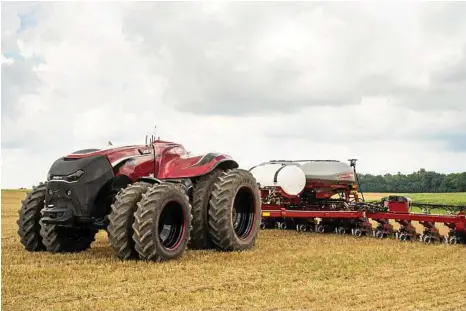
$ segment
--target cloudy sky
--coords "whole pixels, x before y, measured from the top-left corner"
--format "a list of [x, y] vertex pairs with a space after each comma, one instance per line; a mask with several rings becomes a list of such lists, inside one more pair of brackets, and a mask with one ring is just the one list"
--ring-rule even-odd
[[155, 3], [8, 3], [2, 2], [2, 173], [2, 188], [29, 187], [45, 178], [48, 168], [56, 158], [77, 149], [90, 147], [103, 148], [110, 139], [114, 145], [143, 143], [145, 134], [152, 132], [155, 124], [160, 138], [179, 142], [194, 153], [213, 151], [228, 153], [246, 167], [271, 159], [308, 158], [338, 159], [359, 158], [359, 172], [382, 173], [411, 172], [421, 168], [443, 172], [466, 171], [466, 7], [466, 3], [354, 3], [319, 2]]

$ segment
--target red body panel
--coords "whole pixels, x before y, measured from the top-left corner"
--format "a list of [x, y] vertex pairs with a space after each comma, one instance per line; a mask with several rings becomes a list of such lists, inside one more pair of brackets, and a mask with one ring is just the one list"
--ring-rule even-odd
[[385, 206], [387, 206], [389, 211], [395, 213], [408, 213], [409, 211], [409, 206], [408, 202], [390, 202], [386, 201], [385, 204]]
[[70, 154], [65, 157], [70, 158], [80, 158], [101, 155], [105, 155], [116, 171], [115, 175], [127, 175], [133, 182], [142, 177], [153, 177], [161, 179], [170, 179], [189, 178], [203, 175], [208, 173], [221, 163], [225, 163], [231, 168], [235, 168], [239, 165], [228, 155], [213, 153], [209, 153], [205, 155], [194, 156], [190, 156], [186, 149], [180, 144], [160, 140], [156, 140], [150, 145], [135, 145], [112, 148], [91, 152]]
[[148, 154], [150, 155], [138, 156], [132, 159], [132, 160], [127, 162], [118, 170], [116, 174], [117, 176], [121, 175], [125, 175], [129, 177], [134, 182], [139, 178], [145, 176], [154, 176], [154, 170], [155, 164], [153, 154]]
[[160, 150], [160, 154], [157, 158], [157, 164], [158, 168], [157, 177], [161, 179], [180, 178], [186, 178], [204, 175], [209, 172], [222, 162], [228, 161], [235, 167], [239, 166], [237, 165], [230, 156], [224, 154], [212, 153], [196, 156], [189, 156], [185, 149], [180, 145], [175, 146], [168, 146], [164, 149]]
[[267, 206], [263, 206], [262, 213], [263, 217], [282, 217], [305, 218], [350, 218], [348, 219], [357, 218], [361, 218], [365, 215], [363, 211], [319, 211], [289, 210], [282, 208], [281, 210], [280, 206], [274, 206], [271, 205]]
[[140, 150], [147, 152], [153, 149], [151, 146], [139, 145], [135, 145], [131, 146], [127, 146], [105, 149], [93, 152], [85, 153], [70, 154], [65, 157], [68, 158], [81, 158], [100, 155], [104, 155], [107, 156], [108, 160], [112, 163], [126, 157], [133, 156], [137, 156], [141, 154]]
[[[454, 229], [459, 232], [466, 232], [466, 217], [464, 212], [460, 212], [455, 215], [438, 215], [432, 214], [410, 213], [408, 210], [408, 203], [404, 202], [388, 202], [389, 212], [370, 212], [365, 210], [355, 211], [332, 210], [327, 206], [322, 206], [310, 205], [302, 206], [298, 209], [289, 209], [288, 204], [262, 204], [262, 217], [265, 219], [269, 218], [282, 219], [290, 218], [305, 219], [312, 219], [316, 218], [329, 219], [371, 219], [378, 222], [384, 222], [390, 220], [394, 220], [398, 222], [409, 221], [417, 221], [423, 224], [443, 223], [449, 227]], [[289, 202], [295, 204], [297, 202]]]
[[381, 213], [360, 211], [334, 211], [324, 210], [320, 211], [316, 210], [292, 210], [283, 208], [277, 205], [262, 205], [262, 217], [282, 217], [305, 218], [367, 218], [377, 220], [397, 220], [395, 221], [404, 220], [429, 222], [433, 222], [449, 224], [459, 224], [463, 228], [466, 223], [466, 219], [464, 213], [460, 213], [456, 215], [429, 215], [410, 213], [393, 213], [389, 212], [387, 213], [379, 212]]
[[369, 213], [369, 212], [365, 214], [367, 217], [372, 219], [387, 220], [391, 219], [396, 220], [403, 220], [418, 221], [427, 222], [448, 223], [460, 223], [465, 224], [466, 222], [465, 216], [460, 214], [454, 215], [429, 215], [410, 213]]

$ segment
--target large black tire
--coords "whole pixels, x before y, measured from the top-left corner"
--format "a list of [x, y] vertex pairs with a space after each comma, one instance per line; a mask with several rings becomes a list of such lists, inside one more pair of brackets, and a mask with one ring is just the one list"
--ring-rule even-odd
[[136, 182], [123, 189], [116, 195], [114, 203], [111, 206], [111, 212], [108, 218], [109, 222], [107, 229], [110, 244], [115, 255], [119, 258], [125, 260], [138, 258], [138, 254], [135, 248], [134, 240], [132, 239], [133, 233], [132, 225], [134, 221], [134, 213], [137, 209], [137, 203], [142, 199], [142, 194], [146, 192], [151, 184], [143, 182]]
[[214, 247], [209, 235], [209, 227], [208, 223], [209, 213], [211, 194], [213, 190], [214, 184], [222, 173], [222, 170], [214, 170], [214, 171], [199, 178], [194, 187], [193, 195], [192, 214], [193, 218], [192, 223], [191, 239], [188, 245], [189, 248], [194, 249], [210, 249]]
[[245, 250], [253, 247], [260, 227], [261, 217], [261, 204], [259, 188], [254, 177], [249, 171], [242, 169], [233, 169], [222, 173], [216, 182], [214, 188], [210, 202], [209, 217], [209, 234], [216, 248], [222, 251], [230, 251]]
[[87, 250], [95, 239], [95, 236], [98, 231], [97, 229], [85, 228], [78, 228], [62, 227], [49, 224], [45, 224], [41, 222], [41, 234], [43, 242], [46, 247], [47, 251], [54, 253], [64, 253], [81, 252]]
[[139, 259], [151, 261], [164, 261], [174, 259], [180, 257], [186, 248], [190, 238], [192, 220], [191, 209], [188, 196], [183, 191], [179, 185], [167, 183], [152, 186], [143, 196], [134, 215], [135, 219], [133, 224], [135, 248], [139, 255]]
[[37, 187], [35, 185], [32, 191], [28, 193], [26, 197], [22, 202], [21, 210], [18, 211], [19, 215], [17, 222], [18, 228], [17, 232], [20, 237], [20, 241], [26, 250], [31, 252], [44, 251], [46, 248], [42, 241], [40, 233], [41, 225], [40, 227], [41, 211], [44, 207], [44, 203], [47, 189], [47, 183], [41, 183]]

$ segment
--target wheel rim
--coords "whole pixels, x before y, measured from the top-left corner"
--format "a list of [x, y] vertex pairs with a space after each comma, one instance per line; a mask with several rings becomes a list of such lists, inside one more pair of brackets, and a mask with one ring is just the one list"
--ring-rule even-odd
[[163, 247], [169, 250], [176, 249], [180, 244], [184, 235], [185, 229], [185, 218], [183, 208], [178, 202], [169, 202], [163, 209], [159, 219], [158, 228], [159, 238], [161, 243]]
[[255, 214], [257, 206], [255, 206], [255, 200], [254, 195], [250, 188], [244, 187], [240, 188], [235, 197], [233, 205], [232, 215], [235, 234], [241, 239], [246, 239], [250, 235], [253, 230], [255, 221]]

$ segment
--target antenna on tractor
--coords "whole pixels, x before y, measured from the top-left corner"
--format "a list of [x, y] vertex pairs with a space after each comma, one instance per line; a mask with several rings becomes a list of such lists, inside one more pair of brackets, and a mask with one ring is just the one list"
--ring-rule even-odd
[[160, 137], [159, 135], [157, 138], [156, 134], [156, 129], [157, 131], [156, 127], [157, 127], [155, 124], [154, 129], [154, 139], [155, 141], [156, 136], [158, 141], [159, 139], [160, 141]]
[[145, 145], [147, 146], [148, 145], [147, 142], [148, 136], [146, 133], [145, 138]]
[[[154, 133], [150, 135], [149, 140], [149, 144], [152, 145], [156, 140], [155, 131], [156, 133], [156, 126], [154, 126]], [[148, 134], [147, 136], [146, 134], [146, 146], [147, 144]]]

